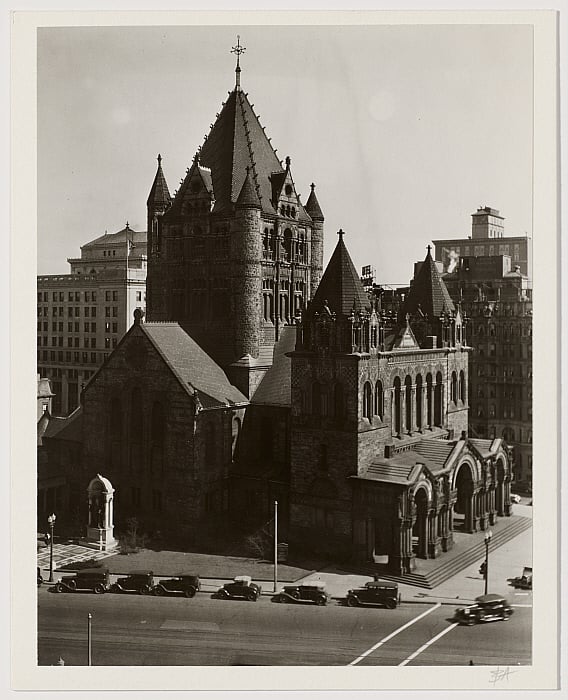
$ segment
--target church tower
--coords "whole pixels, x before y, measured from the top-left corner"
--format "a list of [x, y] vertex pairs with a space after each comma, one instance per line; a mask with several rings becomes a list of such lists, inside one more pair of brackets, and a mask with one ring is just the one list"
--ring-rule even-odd
[[[290, 543], [294, 546], [312, 546], [321, 552], [325, 542], [330, 554], [354, 555], [354, 543], [366, 541], [353, 506], [360, 494], [368, 493], [359, 484], [365, 482], [376, 461], [408, 449], [424, 440], [435, 441], [461, 435], [467, 428], [467, 382], [468, 354], [461, 314], [455, 308], [431, 258], [429, 251], [399, 317], [386, 315], [366, 294], [343, 240], [344, 232], [339, 230], [339, 240], [312, 301], [303, 314], [292, 359], [292, 415], [291, 422]], [[388, 531], [377, 530], [372, 547], [391, 551]]]
[[149, 232], [156, 218], [158, 244], [151, 246], [149, 254], [147, 316], [149, 321], [177, 321], [225, 371], [246, 396], [251, 397], [272, 362], [274, 345], [280, 337], [283, 326], [295, 323], [321, 276], [323, 257], [323, 215], [313, 187], [305, 207], [302, 203], [292, 176], [290, 158], [280, 161], [241, 85], [240, 55], [246, 50], [239, 43], [232, 50], [237, 56], [235, 84], [173, 198], [160, 210], [157, 192], [167, 190], [160, 164], [148, 203]]

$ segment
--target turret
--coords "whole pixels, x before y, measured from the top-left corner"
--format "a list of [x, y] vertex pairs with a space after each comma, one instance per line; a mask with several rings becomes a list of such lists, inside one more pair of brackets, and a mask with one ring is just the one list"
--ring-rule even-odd
[[154, 181], [147, 200], [147, 226], [148, 252], [149, 256], [159, 253], [161, 248], [161, 218], [171, 203], [171, 199], [167, 183], [161, 167], [162, 156], [158, 153], [158, 166]]
[[323, 256], [324, 234], [323, 226], [324, 222], [324, 217], [315, 193], [315, 184], [311, 183], [311, 192], [306, 204], [305, 209], [313, 221], [311, 241], [311, 281], [310, 298], [314, 297], [316, 291], [322, 276], [323, 268]]

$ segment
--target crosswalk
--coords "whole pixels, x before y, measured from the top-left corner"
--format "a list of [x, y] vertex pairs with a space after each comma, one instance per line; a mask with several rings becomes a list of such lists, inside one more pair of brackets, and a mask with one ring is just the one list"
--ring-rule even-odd
[[[116, 554], [116, 550], [105, 551], [101, 551], [75, 544], [67, 544], [59, 543], [53, 545], [53, 566], [55, 570], [74, 562], [83, 562], [92, 559], [97, 561]], [[49, 568], [50, 556], [50, 547], [45, 547], [42, 551], [37, 553], [37, 564], [41, 569], [45, 569]]]

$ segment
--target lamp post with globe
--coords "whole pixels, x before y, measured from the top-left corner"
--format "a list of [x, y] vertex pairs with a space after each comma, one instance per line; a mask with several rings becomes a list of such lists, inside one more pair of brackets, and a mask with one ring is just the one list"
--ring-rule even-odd
[[492, 531], [488, 530], [484, 536], [485, 548], [485, 565], [484, 569], [485, 587], [485, 593], [487, 596], [488, 590], [488, 571], [489, 549], [489, 544], [491, 540], [492, 536]]
[[56, 519], [56, 515], [52, 513], [52, 514], [47, 518], [50, 530], [50, 559], [49, 582], [53, 584], [53, 539], [54, 527]]

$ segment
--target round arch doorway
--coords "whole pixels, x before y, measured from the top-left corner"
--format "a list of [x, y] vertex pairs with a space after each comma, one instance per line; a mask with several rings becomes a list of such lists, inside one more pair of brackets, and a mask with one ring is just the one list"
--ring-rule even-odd
[[412, 532], [412, 547], [413, 553], [416, 557], [424, 559], [428, 558], [427, 524], [428, 512], [428, 494], [426, 488], [420, 486], [415, 493], [413, 499], [415, 506], [415, 517], [413, 521]]
[[457, 492], [457, 499], [454, 506], [453, 529], [469, 533], [473, 532], [473, 482], [472, 473], [470, 465], [464, 462], [458, 468], [455, 481]]

